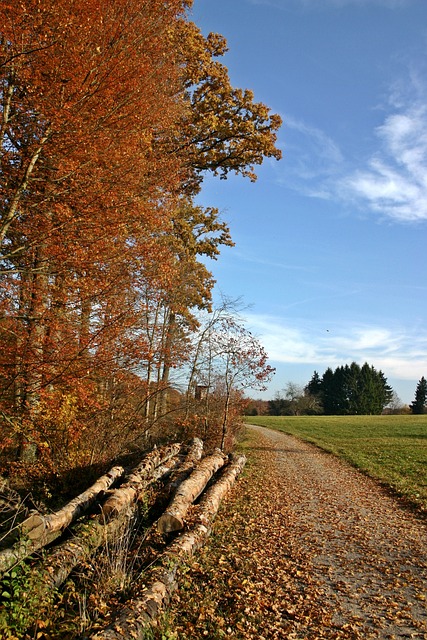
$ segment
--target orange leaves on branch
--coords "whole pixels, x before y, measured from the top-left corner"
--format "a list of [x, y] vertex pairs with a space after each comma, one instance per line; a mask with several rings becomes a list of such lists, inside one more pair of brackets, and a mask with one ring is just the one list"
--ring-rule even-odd
[[193, 173], [193, 178], [190, 184], [191, 188], [196, 190], [204, 172], [208, 171], [225, 179], [230, 172], [248, 177], [252, 180], [256, 179], [254, 167], [261, 164], [266, 156], [281, 159], [281, 152], [276, 146], [277, 132], [282, 122], [280, 116], [271, 113], [266, 104], [254, 102], [253, 91], [232, 88], [226, 67], [213, 58], [224, 55], [227, 48], [225, 39], [221, 35], [211, 33], [205, 38], [195, 24], [190, 22], [183, 22], [179, 53], [183, 61], [185, 82], [190, 104], [189, 113], [179, 123], [176, 136], [170, 142], [169, 147], [172, 152], [181, 154]]

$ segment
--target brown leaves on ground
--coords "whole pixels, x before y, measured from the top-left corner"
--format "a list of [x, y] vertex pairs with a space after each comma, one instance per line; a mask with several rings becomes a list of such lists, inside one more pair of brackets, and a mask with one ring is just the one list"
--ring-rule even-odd
[[223, 638], [269, 640], [283, 639], [352, 638], [427, 638], [427, 614], [425, 596], [427, 589], [426, 553], [427, 541], [425, 523], [406, 511], [376, 484], [333, 457], [283, 434], [259, 430], [251, 431], [247, 471], [233, 491], [218, 517], [213, 536], [182, 578], [180, 590], [163, 622], [153, 630], [155, 638], [173, 638], [177, 640], [204, 638], [215, 640]]

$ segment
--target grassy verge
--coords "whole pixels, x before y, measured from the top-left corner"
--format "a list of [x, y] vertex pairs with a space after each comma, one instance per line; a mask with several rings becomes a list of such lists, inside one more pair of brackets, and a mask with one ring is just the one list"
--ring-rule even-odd
[[381, 481], [422, 509], [427, 512], [427, 415], [415, 416], [326, 416], [278, 417], [268, 416], [246, 417], [245, 422], [275, 429], [298, 437], [314, 444], [346, 460], [372, 477]]

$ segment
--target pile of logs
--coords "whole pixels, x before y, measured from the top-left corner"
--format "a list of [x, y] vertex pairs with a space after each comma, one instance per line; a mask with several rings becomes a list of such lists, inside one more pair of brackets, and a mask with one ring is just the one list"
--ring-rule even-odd
[[156, 520], [151, 523], [151, 529], [164, 540], [164, 549], [149, 568], [142, 571], [133, 585], [131, 598], [110, 624], [89, 636], [93, 640], [122, 640], [126, 638], [143, 638], [147, 626], [168, 603], [176, 587], [179, 567], [202, 546], [209, 534], [221, 501], [243, 469], [246, 460], [244, 456], [225, 456], [219, 449], [204, 457], [202, 440], [195, 439], [187, 446], [177, 443], [156, 449], [145, 455], [138, 465], [127, 473], [123, 467], [116, 466], [100, 478], [88, 489], [56, 512], [47, 515], [32, 513], [14, 528], [17, 540], [12, 546], [0, 551], [0, 575], [41, 550], [46, 550], [38, 567], [40, 582], [38, 589], [49, 591], [60, 588], [63, 583], [81, 565], [88, 562], [103, 546], [117, 540], [135, 520], [138, 505], [150, 486], [156, 485], [160, 504], [167, 505]]

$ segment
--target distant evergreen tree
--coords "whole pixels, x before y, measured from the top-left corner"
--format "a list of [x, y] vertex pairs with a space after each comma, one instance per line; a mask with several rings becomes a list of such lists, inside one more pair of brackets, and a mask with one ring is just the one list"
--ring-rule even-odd
[[321, 380], [321, 396], [323, 408], [325, 414], [332, 415], [336, 413], [337, 409], [335, 381], [335, 376], [333, 370], [329, 367], [324, 373]]
[[410, 407], [413, 414], [422, 414], [426, 413], [427, 389], [427, 382], [423, 375], [419, 381], [416, 388], [415, 397], [414, 401], [411, 403]]
[[314, 371], [313, 375], [310, 381], [305, 388], [306, 393], [316, 398], [320, 398], [322, 391], [322, 382], [320, 377], [317, 371]]
[[384, 374], [366, 363], [361, 367], [355, 361], [351, 364], [339, 367], [334, 371], [329, 367], [320, 379], [316, 371], [306, 388], [311, 394], [315, 393], [322, 405], [324, 413], [330, 415], [369, 414], [380, 414], [384, 408], [390, 401], [393, 395], [393, 390], [388, 384]]

